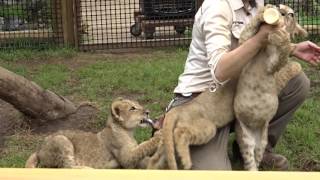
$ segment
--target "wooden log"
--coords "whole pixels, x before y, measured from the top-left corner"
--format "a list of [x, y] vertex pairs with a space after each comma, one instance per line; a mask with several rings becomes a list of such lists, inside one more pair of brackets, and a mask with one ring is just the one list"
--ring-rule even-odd
[[18, 110], [25, 114], [34, 118], [40, 118], [46, 120], [54, 120], [58, 119], [63, 118], [75, 112], [77, 108], [74, 104], [65, 98], [54, 93], [48, 90], [45, 90], [35, 83], [30, 81], [25, 78], [7, 70], [1, 67], [0, 68], [0, 98], [7, 102], [11, 104]]
[[74, 15], [75, 17], [74, 8], [74, 0], [64, 0], [62, 1], [61, 2], [61, 12], [63, 29], [64, 43], [68, 45], [73, 46], [75, 45], [75, 32]]

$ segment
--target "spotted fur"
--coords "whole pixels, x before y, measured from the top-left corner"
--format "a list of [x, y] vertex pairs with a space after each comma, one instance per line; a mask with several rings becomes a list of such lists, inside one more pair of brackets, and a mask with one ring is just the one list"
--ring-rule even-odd
[[[301, 70], [300, 65], [289, 61], [289, 56], [292, 50], [290, 39], [297, 34], [305, 35], [306, 33], [297, 22], [294, 17], [292, 9], [285, 5], [281, 5], [278, 9], [282, 15], [279, 21], [281, 28], [269, 34], [267, 43], [263, 49], [259, 51], [257, 55], [244, 67], [239, 78], [237, 89], [234, 102], [234, 108], [237, 121], [235, 126], [236, 136], [244, 162], [244, 168], [247, 170], [257, 170], [262, 159], [268, 140], [268, 126], [270, 121], [276, 113], [278, 108], [278, 96], [279, 92], [293, 76], [298, 74]], [[267, 5], [259, 10], [258, 14], [253, 19], [245, 28], [240, 37], [240, 43], [242, 43], [256, 34], [263, 20], [263, 14], [264, 10], [275, 6]], [[281, 75], [279, 76], [279, 71]]]

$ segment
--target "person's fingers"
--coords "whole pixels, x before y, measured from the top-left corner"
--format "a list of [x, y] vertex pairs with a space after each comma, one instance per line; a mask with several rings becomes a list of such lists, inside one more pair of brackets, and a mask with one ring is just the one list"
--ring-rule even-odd
[[313, 55], [312, 59], [315, 63], [316, 62], [318, 61], [318, 57], [314, 56]]
[[318, 64], [314, 61], [309, 61], [310, 64], [314, 66], [318, 66]]
[[320, 52], [320, 47], [312, 42], [310, 41], [308, 41], [308, 43], [309, 47], [310, 47], [314, 49], [318, 52]]
[[310, 61], [308, 62], [315, 66], [319, 65], [318, 64], [318, 62], [316, 61], [318, 61], [316, 57], [312, 57]]

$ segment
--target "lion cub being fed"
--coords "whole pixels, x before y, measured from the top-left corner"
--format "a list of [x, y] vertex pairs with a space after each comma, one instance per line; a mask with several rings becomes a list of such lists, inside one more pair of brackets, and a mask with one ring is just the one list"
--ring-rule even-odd
[[[244, 162], [244, 168], [247, 170], [257, 170], [260, 163], [263, 157], [264, 151], [268, 142], [268, 126], [270, 121], [276, 113], [278, 106], [278, 95], [281, 88], [279, 85], [283, 86], [289, 81], [293, 74], [297, 75], [301, 70], [300, 65], [288, 61], [292, 48], [290, 41], [290, 36], [299, 35], [307, 35], [306, 31], [298, 24], [294, 17], [294, 13], [292, 9], [281, 4], [277, 9], [281, 15], [279, 23], [280, 29], [274, 32], [269, 34], [267, 44], [243, 69], [239, 78], [234, 103], [234, 108], [237, 121], [235, 129], [237, 139]], [[253, 36], [258, 30], [260, 25], [263, 21], [263, 12], [268, 8], [277, 8], [271, 5], [268, 5], [259, 11], [257, 15], [245, 28], [240, 36], [239, 43], [242, 43]], [[288, 78], [282, 77], [284, 79], [276, 79], [275, 73], [279, 72], [285, 66], [291, 66], [296, 69]], [[276, 82], [280, 80], [281, 82]]]
[[136, 102], [126, 99], [118, 98], [112, 102], [111, 109], [111, 115], [108, 120], [105, 128], [97, 134], [79, 131], [61, 131], [47, 137], [44, 141], [39, 150], [31, 155], [27, 161], [25, 166], [28, 168], [42, 167], [49, 168], [107, 168], [135, 168], [146, 165], [141, 163], [143, 163], [146, 157], [154, 153], [160, 138], [159, 136], [155, 136], [149, 140], [138, 145], [133, 136], [133, 130], [139, 125], [148, 120], [148, 112], [140, 105]]

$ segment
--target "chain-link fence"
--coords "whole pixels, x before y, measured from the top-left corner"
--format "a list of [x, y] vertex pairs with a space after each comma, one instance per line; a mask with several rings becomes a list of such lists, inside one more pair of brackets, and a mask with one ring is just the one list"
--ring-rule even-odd
[[[198, 7], [202, 2], [202, 0], [77, 0], [77, 6], [78, 40], [79, 49], [104, 49], [117, 48], [140, 47], [149, 47], [179, 45], [189, 45], [191, 38], [191, 34], [193, 19]], [[294, 8], [301, 24], [312, 34], [319, 34], [320, 18], [320, 3], [316, 0], [270, 0], [265, 3], [280, 4], [278, 3], [286, 4]]]
[[191, 34], [191, 30], [195, 13], [197, 8], [197, 1], [193, 0], [77, 0], [78, 20], [78, 30], [79, 47], [83, 49], [100, 48], [115, 48], [160, 46], [177, 45], [184, 45], [189, 42]]
[[62, 44], [62, 36], [60, 10], [60, 0], [0, 0], [0, 49], [13, 48], [25, 48], [30, 47], [43, 48], [47, 47], [52, 44]]
[[318, 36], [320, 35], [320, 1], [318, 0], [267, 0], [264, 2], [272, 4], [284, 4], [289, 6], [294, 9], [294, 10], [296, 14], [296, 18], [298, 18], [299, 23], [308, 31], [310, 36], [309, 38], [317, 38], [317, 40], [320, 40]]
[[[195, 14], [203, 0], [0, 0], [0, 49], [6, 48], [33, 47], [45, 47], [48, 45], [64, 45], [67, 43], [73, 45], [82, 50], [147, 47], [169, 46], [182, 45], [189, 45], [191, 39], [193, 20]], [[320, 4], [319, 0], [266, 0], [266, 3], [278, 4], [280, 3], [289, 5], [296, 11], [300, 23], [308, 30], [310, 34], [318, 36], [320, 33]]]

